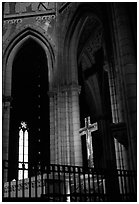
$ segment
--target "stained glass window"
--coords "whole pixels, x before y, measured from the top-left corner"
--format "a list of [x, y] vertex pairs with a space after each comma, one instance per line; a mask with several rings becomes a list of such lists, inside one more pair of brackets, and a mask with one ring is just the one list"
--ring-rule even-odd
[[27, 123], [22, 121], [21, 124], [21, 126], [19, 132], [19, 160], [18, 169], [19, 167], [18, 174], [18, 178], [19, 180], [22, 179], [28, 178], [28, 132]]

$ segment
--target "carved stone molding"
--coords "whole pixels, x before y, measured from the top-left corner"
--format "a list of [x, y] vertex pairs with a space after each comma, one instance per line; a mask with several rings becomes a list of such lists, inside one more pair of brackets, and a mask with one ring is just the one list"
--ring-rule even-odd
[[11, 103], [13, 99], [11, 96], [4, 96], [4, 94], [2, 99], [3, 105], [3, 107], [4, 109], [11, 108]]
[[88, 59], [89, 60], [91, 64], [95, 64], [95, 59], [94, 55], [96, 51], [97, 52], [103, 45], [103, 32], [101, 26], [100, 27], [96, 29], [95, 33], [93, 34], [91, 38], [84, 47], [81, 53], [79, 58], [79, 62], [81, 61], [83, 64], [83, 60], [86, 58], [85, 62], [86, 61], [87, 63], [87, 57]]
[[15, 15], [29, 14], [33, 13], [31, 14], [38, 12], [36, 13], [44, 12], [46, 13], [51, 11], [55, 11], [56, 5], [55, 7], [55, 2], [5, 2], [4, 5], [4, 15], [9, 16], [14, 14]]
[[75, 91], [79, 93], [80, 93], [81, 89], [81, 86], [77, 85], [71, 85], [67, 86], [63, 86], [58, 88], [54, 88], [54, 89], [48, 92], [49, 97], [52, 97], [60, 92], [70, 92]]
[[50, 16], [46, 15], [48, 16], [37, 16], [36, 19], [37, 22], [41, 22], [48, 21], [50, 23], [52, 19], [55, 19], [55, 15], [48, 15]]
[[15, 24], [22, 23], [22, 19], [20, 18], [18, 19], [16, 19], [4, 20], [4, 25], [7, 24]]
[[89, 52], [89, 53], [94, 59], [94, 53], [102, 47], [103, 34], [101, 29], [99, 29], [96, 33], [94, 37], [94, 38], [91, 39], [85, 49]]
[[49, 41], [55, 52], [55, 47], [56, 47], [54, 42], [51, 37], [50, 37], [46, 31], [39, 26], [34, 24], [27, 24], [25, 25], [21, 27], [21, 26], [17, 29], [16, 29], [14, 33], [11, 33], [13, 34], [9, 36], [3, 44], [3, 54], [11, 41], [17, 37], [19, 37], [17, 36], [21, 34], [19, 33], [24, 33], [22, 32], [27, 30], [27, 29], [32, 31], [32, 33], [35, 32], [40, 33], [43, 37]]

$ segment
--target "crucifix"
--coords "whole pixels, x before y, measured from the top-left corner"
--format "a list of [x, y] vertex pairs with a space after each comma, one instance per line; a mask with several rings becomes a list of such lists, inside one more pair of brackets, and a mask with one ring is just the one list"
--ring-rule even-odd
[[88, 167], [94, 167], [94, 163], [93, 152], [92, 139], [91, 132], [98, 130], [98, 126], [97, 122], [92, 124], [90, 122], [90, 117], [86, 117], [88, 118], [85, 118], [85, 127], [81, 128], [79, 131], [80, 136], [86, 135], [86, 141], [87, 155]]

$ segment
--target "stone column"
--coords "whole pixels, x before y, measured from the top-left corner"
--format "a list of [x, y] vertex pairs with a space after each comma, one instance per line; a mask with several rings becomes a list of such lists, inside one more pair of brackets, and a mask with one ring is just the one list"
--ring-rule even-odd
[[106, 170], [105, 173], [106, 191], [108, 196], [108, 200], [110, 201], [114, 201], [116, 202], [120, 200], [119, 184], [118, 180], [116, 164], [116, 158], [114, 144], [114, 138], [113, 138], [111, 133], [110, 124], [108, 120], [103, 117], [98, 121], [98, 129], [100, 136], [102, 140], [102, 147], [101, 145], [102, 151], [102, 163], [100, 168], [102, 168]]
[[137, 153], [136, 149], [137, 139], [137, 131], [136, 133], [137, 128], [136, 123], [137, 125], [137, 119], [136, 112], [137, 114], [136, 100], [137, 96], [136, 87], [136, 82], [137, 70], [136, 63], [137, 65], [136, 58], [135, 50], [134, 48], [132, 35], [131, 31], [131, 27], [129, 19], [128, 12], [126, 8], [127, 5], [124, 3], [114, 3], [113, 6], [114, 10], [113, 17], [114, 15], [115, 25], [115, 34], [117, 38], [116, 42], [118, 47], [119, 53], [119, 63], [120, 67], [119, 67], [122, 79], [123, 92], [124, 96], [125, 114], [125, 119], [127, 124], [128, 130], [128, 142], [129, 156], [130, 168], [132, 169], [136, 169], [137, 159]]
[[75, 85], [76, 86], [72, 86], [71, 89], [72, 106], [72, 113], [71, 118], [72, 116], [73, 130], [73, 142], [71, 144], [73, 143], [74, 145], [74, 164], [77, 165], [81, 166], [82, 164], [82, 158], [81, 141], [81, 137], [79, 135], [80, 124], [79, 113], [79, 97], [80, 87], [79, 87]]
[[117, 71], [116, 67], [116, 63], [113, 67], [112, 64], [108, 64], [108, 62], [107, 62], [104, 67], [104, 71], [105, 69], [108, 73], [109, 86], [110, 96], [111, 103], [112, 117], [112, 122], [115, 123], [123, 122], [123, 108], [120, 95], [119, 91], [120, 87], [119, 88], [120, 84], [119, 77], [117, 75], [116, 71]]
[[[118, 127], [122, 125], [120, 124], [125, 124], [124, 121], [123, 110], [123, 106], [121, 96], [120, 98], [121, 94], [120, 86], [121, 84], [119, 78], [116, 72], [117, 71], [116, 67], [116, 63], [114, 67], [110, 67], [113, 65], [108, 65], [108, 63], [106, 63], [104, 68], [108, 73], [109, 83], [110, 97], [111, 101], [112, 119], [112, 124], [114, 124], [110, 127], [112, 128], [112, 126], [117, 126], [117, 131], [118, 129]], [[120, 143], [119, 143], [117, 139], [114, 140], [115, 146], [116, 159], [117, 167], [118, 169], [122, 167], [119, 164], [119, 157], [121, 157], [120, 154], [122, 154], [123, 163], [124, 163], [124, 168], [127, 169], [128, 169], [128, 152], [126, 147], [125, 149], [125, 146]], [[123, 153], [119, 152], [119, 148], [120, 146], [120, 148], [122, 152]], [[121, 137], [122, 135], [122, 129], [121, 131]], [[127, 131], [126, 134], [125, 132], [126, 136], [127, 136]], [[114, 134], [112, 134], [113, 136], [114, 138]], [[125, 139], [127, 139], [126, 137]]]
[[[3, 161], [6, 160], [8, 161], [9, 155], [9, 131], [10, 115], [10, 103], [11, 102], [7, 101], [3, 103], [3, 113], [1, 114], [3, 114], [2, 118], [3, 116], [2, 133], [2, 159]], [[8, 170], [4, 169], [4, 170], [3, 174], [4, 173], [3, 177], [4, 181], [7, 181], [8, 177]]]
[[[12, 81], [11, 72], [11, 65], [9, 61], [8, 61], [6, 65], [5, 57], [3, 55], [3, 88], [2, 86], [3, 92], [3, 104], [2, 121], [2, 159], [4, 160], [8, 160], [9, 158], [9, 138], [10, 120], [10, 116], [11, 100], [12, 100], [11, 95], [11, 79]], [[4, 170], [4, 180], [5, 182], [8, 178], [8, 170]]]
[[79, 95], [79, 87], [77, 86], [66, 86], [68, 87], [63, 87], [55, 90], [49, 94], [50, 98], [50, 151], [51, 163], [57, 164], [74, 165], [82, 165], [81, 139], [79, 136], [80, 123], [79, 118], [79, 103], [78, 99]]
[[55, 111], [54, 106], [55, 108], [54, 103], [54, 93], [50, 92], [49, 91], [49, 95], [50, 111], [50, 153], [51, 151], [50, 158], [50, 162], [52, 165], [55, 161], [55, 153], [56, 151], [54, 147], [55, 147], [55, 144], [54, 146], [56, 138], [55, 137], [55, 125], [56, 127], [55, 120]]

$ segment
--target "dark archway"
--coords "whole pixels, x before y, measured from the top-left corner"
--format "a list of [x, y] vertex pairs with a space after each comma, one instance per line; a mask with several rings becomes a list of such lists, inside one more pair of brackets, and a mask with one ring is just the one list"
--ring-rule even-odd
[[27, 123], [29, 130], [29, 139], [28, 143], [29, 147], [28, 157], [29, 169], [29, 175], [33, 175], [33, 168], [39, 164], [47, 165], [50, 161], [50, 145], [49, 122], [49, 99], [47, 93], [49, 89], [48, 76], [48, 70], [46, 54], [40, 45], [33, 40], [29, 38], [23, 45], [20, 49], [15, 58], [13, 63], [12, 72], [12, 96], [13, 100], [12, 103], [12, 107], [10, 115], [10, 127], [9, 150], [9, 166], [10, 168], [9, 179], [17, 179], [18, 154], [19, 132], [19, 128], [21, 121], [25, 121]]
[[[108, 79], [108, 73], [103, 69], [104, 61], [104, 54], [102, 46], [99, 50], [94, 53], [95, 62], [91, 67], [87, 67], [87, 68], [83, 70], [81, 64], [78, 70], [78, 80], [81, 87], [81, 92], [79, 97], [80, 111], [80, 123], [81, 127], [84, 127], [84, 118], [90, 116], [91, 122], [91, 123], [98, 122], [98, 126], [99, 126], [100, 126], [100, 120], [107, 120], [110, 122], [112, 121], [111, 110], [110, 97]], [[104, 160], [103, 155], [104, 147], [105, 145], [103, 141], [104, 139], [102, 138], [105, 133], [103, 127], [99, 127], [97, 131], [91, 133], [92, 137], [93, 154], [94, 160], [94, 164], [95, 168], [103, 168], [104, 164]], [[88, 164], [86, 153], [87, 151], [86, 137], [84, 134], [82, 137], [83, 166], [87, 168]]]

